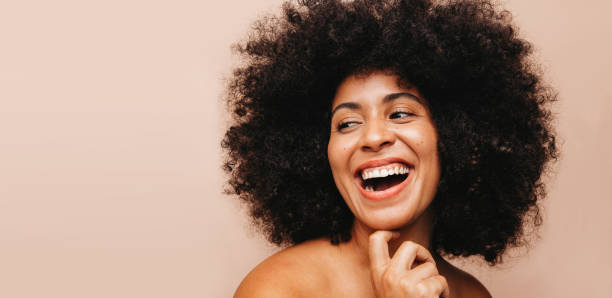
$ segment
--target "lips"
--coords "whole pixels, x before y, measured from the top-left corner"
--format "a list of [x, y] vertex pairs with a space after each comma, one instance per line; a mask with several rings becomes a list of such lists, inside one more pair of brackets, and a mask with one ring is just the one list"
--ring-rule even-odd
[[414, 168], [411, 164], [404, 160], [399, 158], [388, 158], [369, 161], [359, 166], [354, 173], [357, 186], [363, 196], [367, 199], [377, 201], [389, 199], [393, 197], [405, 187], [411, 179]]

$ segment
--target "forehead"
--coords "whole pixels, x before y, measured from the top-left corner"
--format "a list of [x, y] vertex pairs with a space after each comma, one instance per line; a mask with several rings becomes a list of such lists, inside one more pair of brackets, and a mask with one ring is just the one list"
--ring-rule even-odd
[[398, 76], [387, 74], [383, 72], [374, 72], [366, 75], [352, 75], [343, 80], [337, 88], [332, 104], [332, 109], [339, 104], [346, 102], [354, 102], [379, 100], [389, 94], [403, 92], [412, 94], [419, 98], [423, 98], [415, 88], [399, 85], [400, 80]]

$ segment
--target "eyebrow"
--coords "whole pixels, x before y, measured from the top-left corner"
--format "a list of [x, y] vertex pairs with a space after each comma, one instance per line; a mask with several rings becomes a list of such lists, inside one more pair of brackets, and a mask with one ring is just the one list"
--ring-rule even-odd
[[423, 105], [425, 105], [425, 102], [420, 98], [413, 94], [406, 92], [401, 92], [397, 93], [393, 93], [389, 94], [384, 97], [383, 98], [383, 103], [387, 103], [392, 101], [398, 98], [403, 97], [408, 97], [418, 102]]
[[[385, 95], [382, 100], [383, 103], [387, 103], [399, 98], [403, 97], [407, 97], [418, 102], [423, 105], [425, 104], [423, 100], [413, 94], [406, 92], [400, 92], [398, 93], [393, 93]], [[346, 102], [340, 104], [333, 109], [331, 113], [332, 117], [337, 110], [344, 108], [354, 110], [360, 109], [361, 105], [357, 103], [353, 102]]]

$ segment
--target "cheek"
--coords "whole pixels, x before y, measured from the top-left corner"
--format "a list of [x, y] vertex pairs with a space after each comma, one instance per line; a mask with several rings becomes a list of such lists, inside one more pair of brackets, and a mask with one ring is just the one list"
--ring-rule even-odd
[[433, 125], [430, 121], [426, 121], [428, 122], [422, 124], [419, 128], [418, 130], [418, 134], [419, 142], [421, 146], [422, 147], [429, 150], [436, 148], [437, 144], [437, 133], [434, 126]]
[[340, 162], [339, 160], [341, 155], [342, 149], [337, 145], [339, 145], [335, 138], [334, 137], [330, 137], [328, 144], [327, 150], [328, 160], [333, 174], [335, 175], [337, 169]]
[[351, 144], [349, 140], [340, 136], [332, 136], [329, 140], [327, 149], [328, 159], [332, 172], [334, 176], [344, 169], [348, 169], [351, 149]]
[[432, 127], [426, 131], [423, 131], [421, 135], [419, 137], [419, 145], [423, 150], [424, 151], [437, 156], [437, 136], [435, 131]]
[[332, 174], [334, 182], [338, 190], [343, 198], [346, 197], [346, 193], [344, 191], [343, 182], [342, 184], [343, 179], [341, 179], [344, 175], [343, 176], [345, 166], [343, 166], [347, 164], [347, 154], [343, 153], [347, 150], [338, 139], [331, 136], [328, 145], [327, 152], [328, 156], [328, 160]]
[[428, 155], [437, 152], [437, 135], [435, 130], [432, 125], [426, 124], [422, 124], [411, 129], [403, 130], [400, 132], [403, 137], [411, 146], [418, 154], [424, 154]]
[[440, 166], [438, 151], [437, 133], [433, 125], [427, 125], [421, 132], [419, 136], [418, 144], [418, 153], [421, 157], [421, 161], [425, 162], [432, 169], [431, 173], [436, 177], [436, 181], [439, 178]]
[[417, 155], [419, 162], [426, 166], [429, 169], [436, 169], [433, 171], [429, 170], [427, 171], [437, 176], [440, 169], [440, 165], [438, 156], [437, 139], [437, 134], [435, 129], [431, 123], [424, 123], [413, 129], [403, 131], [402, 134], [404, 139], [413, 152]]

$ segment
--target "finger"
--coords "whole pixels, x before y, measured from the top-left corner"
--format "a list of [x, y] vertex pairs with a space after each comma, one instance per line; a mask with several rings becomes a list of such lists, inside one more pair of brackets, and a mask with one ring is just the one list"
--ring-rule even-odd
[[417, 261], [423, 262], [427, 262], [432, 263], [435, 267], [435, 262], [429, 251], [422, 246], [414, 242], [410, 241], [404, 241], [400, 246], [395, 253], [393, 257], [390, 261], [390, 269], [398, 272], [402, 272], [411, 269], [416, 259]]
[[442, 298], [448, 298], [450, 293], [448, 285], [446, 278], [440, 275], [436, 275], [422, 281], [416, 286], [417, 290], [421, 296], [427, 297], [432, 296], [438, 296]]
[[434, 265], [436, 265], [436, 263], [433, 257], [429, 251], [424, 247], [420, 245], [417, 244], [418, 247], [416, 256], [415, 260], [417, 261], [424, 262], [429, 262], [433, 264]]
[[435, 265], [430, 262], [425, 262], [415, 267], [407, 273], [407, 278], [414, 282], [415, 284], [434, 276], [439, 275], [439, 273]]
[[388, 248], [388, 243], [394, 236], [392, 232], [388, 231], [381, 231], [383, 230], [372, 233], [369, 237], [369, 251], [370, 267], [377, 272], [381, 272], [383, 268], [385, 268], [389, 262], [390, 258]]

